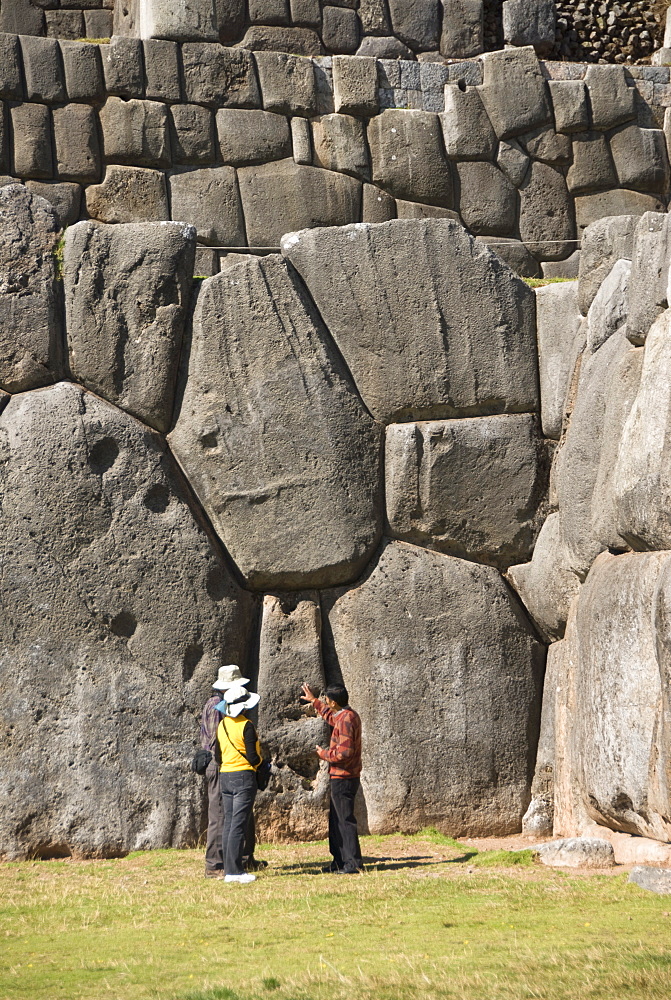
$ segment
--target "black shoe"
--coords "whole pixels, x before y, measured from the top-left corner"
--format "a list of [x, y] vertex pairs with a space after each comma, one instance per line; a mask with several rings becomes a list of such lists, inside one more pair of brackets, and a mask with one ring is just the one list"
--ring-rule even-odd
[[263, 860], [252, 857], [242, 863], [245, 871], [250, 872], [259, 871], [268, 868], [268, 861]]
[[344, 865], [342, 869], [339, 869], [337, 873], [342, 874], [360, 874], [364, 873], [364, 869], [363, 865], [359, 867], [355, 863], [349, 862]]
[[337, 865], [335, 860], [328, 865], [322, 867], [322, 873], [342, 873], [342, 869]]

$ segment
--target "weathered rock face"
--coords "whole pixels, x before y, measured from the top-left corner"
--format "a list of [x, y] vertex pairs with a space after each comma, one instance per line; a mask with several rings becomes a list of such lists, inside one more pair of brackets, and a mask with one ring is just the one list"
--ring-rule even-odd
[[0, 841], [5, 857], [113, 854], [139, 848], [184, 845], [198, 836], [201, 819], [201, 795], [187, 767], [198, 712], [222, 656], [245, 663], [254, 617], [254, 600], [234, 583], [217, 545], [192, 510], [188, 489], [159, 437], [111, 405], [73, 385], [63, 384], [12, 398], [0, 418], [2, 497], [3, 573], [7, 588], [3, 595], [1, 681], [4, 696], [1, 710], [5, 764], [0, 785]]
[[83, 385], [164, 433], [169, 429], [186, 312], [191, 288], [195, 251], [195, 229], [174, 223], [151, 225], [106, 226], [84, 221], [67, 230], [64, 251], [64, 278], [67, 331], [71, 373]]
[[264, 597], [261, 624], [257, 689], [261, 697], [259, 709], [259, 730], [273, 758], [274, 766], [269, 789], [257, 797], [256, 814], [261, 834], [276, 839], [299, 836], [310, 839], [327, 833], [328, 768], [322, 765], [314, 752], [315, 744], [326, 745], [330, 731], [312, 708], [299, 702], [301, 682], [305, 681], [317, 690], [321, 690], [325, 682], [321, 651], [321, 613], [318, 591], [291, 594], [269, 594]]
[[[344, 357], [368, 410], [379, 420], [429, 419], [499, 412], [533, 411], [538, 407], [533, 292], [485, 246], [474, 241], [459, 224], [450, 220], [427, 219], [420, 221], [397, 220], [374, 226], [368, 224], [291, 234], [283, 239], [283, 252], [300, 273]], [[336, 284], [328, 276], [334, 269], [340, 277]]]
[[502, 415], [458, 420], [395, 424], [387, 428], [385, 456], [387, 512], [390, 533], [395, 537], [451, 554], [502, 567], [530, 556], [542, 517], [541, 505], [547, 490], [547, 462], [535, 418], [529, 415]]
[[241, 264], [204, 283], [197, 305], [183, 398], [170, 443], [216, 529], [248, 584], [255, 588], [299, 588], [334, 585], [354, 579], [360, 573], [381, 537], [379, 430], [362, 405], [313, 306], [287, 262], [274, 256]]
[[[578, 600], [575, 618], [569, 626], [575, 655], [570, 678], [561, 677], [559, 688], [575, 687], [570, 728], [558, 735], [566, 771], [584, 817], [614, 829], [667, 841], [671, 839], [669, 788], [669, 735], [668, 608], [669, 552], [600, 555], [593, 565]], [[576, 815], [564, 816], [565, 805], [561, 799], [556, 804], [555, 833], [569, 825], [575, 829]], [[559, 691], [559, 698], [565, 698], [565, 691]]]
[[62, 333], [55, 253], [60, 229], [54, 211], [44, 199], [30, 193], [23, 185], [10, 185], [0, 188], [0, 352], [0, 386], [11, 392], [19, 392], [51, 383], [59, 377], [62, 361]]
[[579, 334], [581, 316], [578, 307], [578, 282], [566, 282], [539, 287], [536, 291], [537, 332], [541, 399], [541, 419], [543, 432], [549, 439], [560, 440], [565, 401], [576, 357], [576, 340]]
[[476, 830], [493, 834], [517, 830], [529, 800], [528, 790], [538, 731], [538, 690], [545, 653], [518, 604], [495, 570], [398, 542], [386, 543], [377, 561], [355, 588], [322, 596], [332, 638], [334, 667], [341, 671], [352, 705], [361, 713], [363, 730], [363, 787], [370, 832], [413, 831], [432, 823], [456, 836]]

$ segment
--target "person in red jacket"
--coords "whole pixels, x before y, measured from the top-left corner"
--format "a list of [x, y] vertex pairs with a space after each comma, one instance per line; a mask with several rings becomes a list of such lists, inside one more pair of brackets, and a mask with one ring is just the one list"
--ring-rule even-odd
[[359, 716], [348, 704], [348, 692], [343, 685], [333, 684], [326, 688], [323, 702], [306, 683], [302, 685], [302, 698], [309, 702], [332, 729], [329, 749], [316, 745], [317, 756], [329, 762], [330, 794], [329, 833], [329, 849], [334, 861], [324, 871], [345, 874], [353, 874], [364, 871], [354, 810], [354, 800], [360, 784], [361, 764], [361, 721]]

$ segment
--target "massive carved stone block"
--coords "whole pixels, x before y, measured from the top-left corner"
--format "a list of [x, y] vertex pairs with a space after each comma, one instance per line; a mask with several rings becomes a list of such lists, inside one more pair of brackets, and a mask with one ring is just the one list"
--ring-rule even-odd
[[387, 516], [392, 536], [454, 555], [502, 567], [529, 557], [541, 524], [542, 512], [540, 508], [546, 492], [548, 462], [540, 437], [536, 419], [530, 415], [501, 415], [458, 420], [395, 424], [388, 427], [386, 434], [386, 482]]
[[368, 130], [372, 169], [372, 180], [388, 190], [397, 198], [417, 201], [449, 208], [453, 207], [453, 180], [450, 165], [445, 156], [440, 119], [438, 115], [424, 111], [388, 110], [370, 120]]
[[581, 318], [578, 306], [578, 281], [547, 285], [536, 290], [536, 307], [542, 425], [544, 436], [559, 441], [561, 434], [565, 400], [576, 357], [576, 344]]
[[361, 183], [353, 178], [314, 167], [295, 164], [292, 158], [252, 167], [243, 167], [237, 171], [249, 246], [277, 248], [283, 235], [295, 228], [342, 225], [359, 220], [361, 208]]
[[67, 230], [64, 252], [64, 279], [67, 332], [71, 373], [83, 385], [162, 432], [169, 430], [186, 313], [190, 293], [195, 254], [195, 229], [176, 223], [105, 226], [86, 220]]
[[538, 405], [534, 304], [532, 291], [487, 247], [474, 241], [458, 222], [443, 219], [397, 220], [377, 225], [367, 224], [292, 234], [283, 239], [283, 252], [300, 272], [350, 369], [367, 408], [382, 421], [444, 418], [501, 412], [534, 411]]
[[52, 207], [44, 199], [32, 194], [23, 186], [10, 184], [0, 189], [0, 386], [11, 392], [20, 392], [55, 381], [59, 374], [62, 357], [62, 330], [58, 291], [55, 254], [60, 227]]
[[264, 596], [261, 622], [257, 689], [262, 698], [259, 707], [259, 732], [274, 761], [269, 789], [257, 797], [255, 808], [257, 825], [261, 836], [270, 839], [301, 837], [308, 839], [326, 835], [328, 824], [328, 768], [321, 764], [314, 751], [315, 744], [328, 745], [329, 730], [311, 707], [299, 702], [301, 682], [305, 681], [318, 690], [322, 690], [325, 683], [321, 649], [322, 619], [318, 591], [296, 593], [268, 594]]
[[528, 804], [540, 713], [540, 682], [545, 654], [520, 606], [496, 570], [398, 542], [386, 543], [377, 562], [354, 589], [323, 595], [323, 605], [332, 635], [334, 664], [341, 670], [353, 706], [361, 713], [363, 734], [363, 787], [370, 832], [413, 831], [432, 823], [455, 836], [475, 831], [493, 834], [517, 831]]
[[192, 751], [198, 715], [219, 662], [245, 662], [254, 620], [254, 600], [233, 582], [218, 545], [192, 507], [191, 494], [160, 438], [134, 419], [76, 385], [64, 384], [13, 397], [0, 419], [4, 595], [0, 655], [0, 681], [4, 695], [0, 710], [5, 762], [0, 780], [0, 842], [5, 856], [109, 856], [135, 849], [186, 845], [199, 836], [202, 804], [199, 788], [185, 765]]
[[279, 257], [273, 256], [239, 264], [204, 283], [196, 308], [184, 395], [170, 443], [217, 531], [249, 586], [261, 589], [327, 586], [352, 580], [361, 572], [381, 536], [380, 430], [366, 412], [315, 309], [290, 266]]

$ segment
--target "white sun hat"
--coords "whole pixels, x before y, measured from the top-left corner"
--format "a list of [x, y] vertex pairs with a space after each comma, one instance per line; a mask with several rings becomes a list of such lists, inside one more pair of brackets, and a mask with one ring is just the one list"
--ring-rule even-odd
[[256, 693], [250, 693], [240, 684], [229, 687], [225, 692], [223, 697], [226, 707], [226, 714], [234, 718], [245, 711], [253, 708], [260, 702], [260, 696]]
[[250, 678], [244, 678], [238, 665], [233, 664], [229, 664], [219, 667], [217, 680], [212, 685], [213, 689], [224, 692], [230, 687], [235, 685], [239, 686], [249, 683]]

